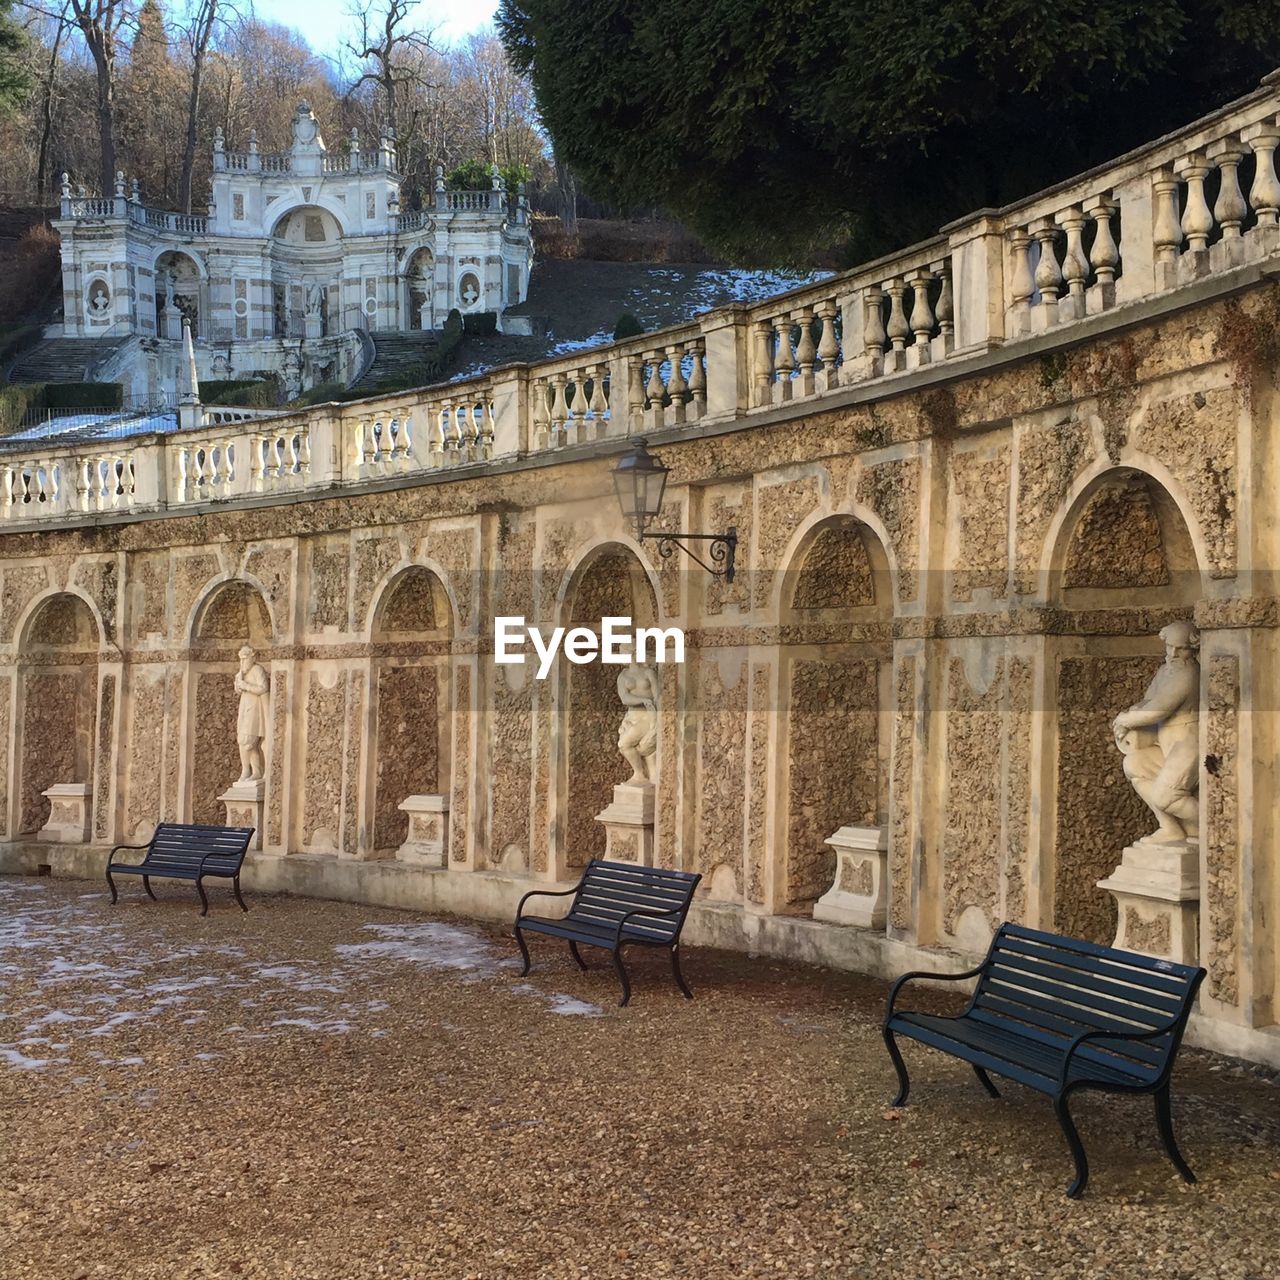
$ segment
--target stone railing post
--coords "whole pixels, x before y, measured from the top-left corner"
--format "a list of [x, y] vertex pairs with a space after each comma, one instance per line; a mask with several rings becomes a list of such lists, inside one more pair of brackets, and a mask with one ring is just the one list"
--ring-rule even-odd
[[735, 307], [713, 311], [700, 318], [705, 354], [706, 400], [705, 418], [714, 420], [741, 417], [750, 406], [749, 326], [745, 309]]
[[168, 452], [165, 438], [158, 438], [151, 443], [135, 445], [132, 450], [132, 459], [134, 484], [133, 505], [144, 510], [163, 509], [168, 506]]
[[341, 436], [341, 416], [336, 407], [313, 412], [309, 417], [310, 488], [326, 488], [350, 478], [345, 473], [344, 463], [346, 455]]
[[1004, 225], [993, 211], [983, 210], [975, 216], [941, 228], [949, 237], [955, 351], [979, 350], [1002, 344], [1006, 340], [1005, 323], [1006, 307]]
[[527, 365], [518, 365], [496, 371], [492, 381], [493, 444], [491, 457], [495, 458], [512, 457], [528, 451], [530, 438], [529, 419], [529, 370]]
[[1117, 305], [1152, 295], [1156, 287], [1155, 260], [1155, 209], [1152, 173], [1137, 174], [1114, 188], [1112, 196], [1119, 205], [1122, 223], [1120, 251], [1123, 270], [1115, 282]]

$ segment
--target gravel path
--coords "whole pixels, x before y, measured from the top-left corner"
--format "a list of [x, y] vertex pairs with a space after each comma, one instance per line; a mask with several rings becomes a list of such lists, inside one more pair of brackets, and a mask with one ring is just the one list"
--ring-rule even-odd
[[1070, 1162], [1046, 1101], [1010, 1085], [1002, 1101], [987, 1100], [965, 1066], [912, 1046], [913, 1106], [891, 1112], [892, 1073], [877, 1030], [885, 985], [847, 975], [690, 949], [684, 965], [698, 998], [687, 1004], [670, 984], [664, 956], [638, 954], [633, 1005], [619, 1011], [612, 974], [600, 964], [581, 975], [558, 945], [534, 940], [535, 972], [523, 981], [501, 929], [343, 904], [257, 897], [247, 918], [222, 901], [201, 921], [188, 886], [160, 885], [158, 905], [127, 889], [118, 909], [90, 883], [0, 878], [0, 1277], [171, 1279], [191, 1277], [459, 1280], [469, 1277], [935, 1277], [1264, 1278], [1280, 1276], [1280, 1087], [1261, 1071], [1185, 1050], [1175, 1086], [1175, 1124], [1201, 1183], [1184, 1188], [1159, 1150], [1149, 1099], [1082, 1098], [1077, 1108], [1094, 1175], [1082, 1202], [1063, 1198]]

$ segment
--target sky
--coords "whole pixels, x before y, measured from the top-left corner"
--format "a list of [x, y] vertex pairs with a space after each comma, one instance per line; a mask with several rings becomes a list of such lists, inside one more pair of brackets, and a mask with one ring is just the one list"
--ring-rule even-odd
[[[356, 0], [308, 0], [301, 4], [296, 0], [253, 0], [253, 10], [259, 18], [288, 26], [300, 31], [317, 54], [328, 57], [336, 54], [345, 35], [354, 24], [350, 14]], [[434, 28], [437, 44], [450, 44], [478, 29], [492, 24], [498, 0], [422, 0], [412, 12], [412, 19], [420, 28]]]

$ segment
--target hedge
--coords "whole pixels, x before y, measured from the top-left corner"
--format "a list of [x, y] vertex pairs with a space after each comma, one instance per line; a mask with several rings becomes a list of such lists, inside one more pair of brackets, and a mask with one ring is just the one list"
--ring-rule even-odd
[[106, 409], [119, 409], [123, 407], [123, 385], [118, 382], [63, 382], [45, 384], [42, 407], [50, 409], [79, 408]]
[[44, 383], [34, 384], [7, 384], [0, 387], [0, 432], [8, 433], [17, 430], [21, 425], [28, 410], [33, 407], [40, 407], [43, 403]]
[[464, 333], [469, 336], [488, 336], [496, 333], [498, 316], [496, 311], [486, 311], [470, 313], [463, 317], [463, 325]]

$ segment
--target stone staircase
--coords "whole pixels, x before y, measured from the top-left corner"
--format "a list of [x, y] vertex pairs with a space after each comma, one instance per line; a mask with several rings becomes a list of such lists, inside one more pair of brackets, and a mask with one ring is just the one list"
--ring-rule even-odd
[[352, 384], [354, 388], [361, 388], [371, 391], [381, 384], [415, 378], [419, 381], [427, 381], [420, 371], [423, 363], [438, 348], [438, 336], [434, 331], [377, 332], [370, 335], [375, 351], [374, 359], [361, 377]]
[[122, 336], [109, 338], [51, 338], [42, 340], [21, 354], [10, 369], [8, 381], [21, 383], [44, 382], [60, 383], [92, 380], [92, 370], [117, 351], [129, 338]]

